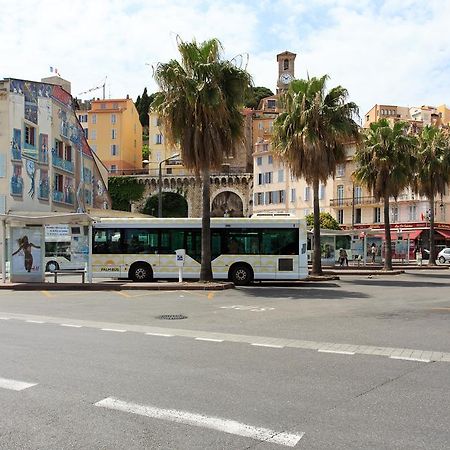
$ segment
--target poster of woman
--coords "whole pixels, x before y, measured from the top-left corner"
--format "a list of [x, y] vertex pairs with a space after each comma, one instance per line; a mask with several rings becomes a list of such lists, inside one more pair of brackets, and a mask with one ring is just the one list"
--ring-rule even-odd
[[35, 229], [31, 228], [12, 228], [11, 251], [11, 272], [12, 278], [19, 276], [26, 279], [35, 280], [41, 277], [43, 272], [41, 265], [42, 256], [41, 252], [42, 246], [42, 231], [40, 227]]

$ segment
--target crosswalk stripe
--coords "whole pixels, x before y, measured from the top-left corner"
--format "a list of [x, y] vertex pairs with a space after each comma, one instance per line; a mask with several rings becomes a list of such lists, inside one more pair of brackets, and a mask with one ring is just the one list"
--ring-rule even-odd
[[227, 433], [285, 446], [294, 447], [299, 441], [303, 437], [304, 433], [292, 433], [278, 432], [266, 428], [256, 427], [231, 420], [207, 416], [201, 414], [193, 413], [171, 409], [163, 409], [152, 406], [141, 405], [133, 403], [129, 403], [113, 397], [109, 397], [95, 403], [95, 406], [139, 415], [164, 420], [200, 427], [212, 429]]
[[17, 391], [21, 391], [23, 390], [31, 387], [37, 385], [37, 383], [31, 383], [10, 379], [0, 378], [0, 388], [12, 390]]

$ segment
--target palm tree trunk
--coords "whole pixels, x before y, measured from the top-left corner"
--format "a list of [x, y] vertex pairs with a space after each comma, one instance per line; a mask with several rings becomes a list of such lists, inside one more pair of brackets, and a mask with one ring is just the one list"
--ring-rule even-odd
[[389, 195], [385, 195], [384, 200], [384, 212], [385, 234], [385, 255], [384, 270], [393, 270], [392, 263], [392, 250], [391, 235], [389, 211]]
[[319, 180], [315, 179], [313, 182], [313, 208], [314, 220], [313, 233], [314, 245], [312, 267], [312, 275], [322, 275], [321, 256], [320, 233], [320, 218], [319, 195]]
[[434, 237], [435, 220], [434, 203], [434, 194], [430, 199], [429, 203], [430, 205], [430, 223], [429, 238], [430, 252], [428, 265], [436, 265], [436, 251]]
[[210, 174], [209, 168], [202, 171], [202, 231], [201, 260], [200, 282], [208, 282], [213, 280], [211, 261], [211, 240], [210, 217]]

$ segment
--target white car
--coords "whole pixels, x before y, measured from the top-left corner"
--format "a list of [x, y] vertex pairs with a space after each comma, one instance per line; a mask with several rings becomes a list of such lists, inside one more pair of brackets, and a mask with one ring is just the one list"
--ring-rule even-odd
[[438, 261], [443, 264], [443, 263], [450, 262], [450, 248], [445, 248], [441, 250], [438, 255]]

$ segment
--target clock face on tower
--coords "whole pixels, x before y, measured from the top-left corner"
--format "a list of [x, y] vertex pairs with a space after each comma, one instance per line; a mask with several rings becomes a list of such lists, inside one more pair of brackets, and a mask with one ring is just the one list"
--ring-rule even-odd
[[293, 79], [292, 75], [288, 73], [284, 73], [280, 75], [279, 79], [281, 83], [285, 84], [289, 84]]

